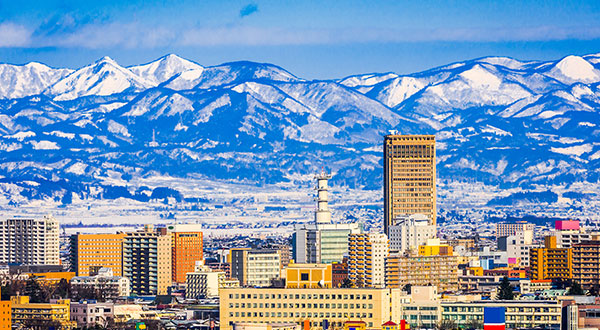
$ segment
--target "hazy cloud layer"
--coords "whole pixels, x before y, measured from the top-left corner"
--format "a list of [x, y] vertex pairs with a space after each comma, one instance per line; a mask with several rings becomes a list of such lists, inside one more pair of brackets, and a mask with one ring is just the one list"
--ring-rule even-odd
[[[95, 22], [88, 24], [79, 24], [61, 21], [60, 24], [48, 24], [32, 29], [23, 25], [8, 22], [0, 23], [0, 47], [24, 47], [28, 48], [51, 47], [64, 47], [98, 49], [113, 47], [136, 48], [152, 48], [170, 46], [266, 45], [308, 45], [366, 43], [373, 42], [387, 43], [440, 41], [475, 42], [547, 41], [564, 40], [591, 40], [600, 38], [600, 27], [576, 26], [565, 28], [546, 26], [511, 28], [492, 28], [434, 29], [428, 30], [424, 29], [402, 30], [374, 28], [297, 29], [285, 28], [268, 28], [239, 25], [216, 27], [186, 27], [148, 26], [138, 23], [127, 23]], [[246, 9], [249, 5], [240, 11], [240, 16], [247, 16], [257, 11], [258, 7]]]

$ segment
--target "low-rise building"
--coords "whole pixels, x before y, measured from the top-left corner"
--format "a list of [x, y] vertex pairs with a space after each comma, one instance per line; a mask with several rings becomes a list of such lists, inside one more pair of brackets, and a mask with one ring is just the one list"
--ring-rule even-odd
[[8, 301], [1, 300], [0, 303], [0, 330], [10, 330], [12, 325], [11, 308], [11, 301], [7, 300]]
[[109, 323], [109, 319], [114, 318], [114, 304], [110, 302], [100, 303], [94, 300], [83, 300], [78, 302], [72, 302], [70, 312], [71, 321], [77, 322], [77, 328], [90, 328], [97, 325], [99, 326], [106, 327]]
[[561, 328], [561, 324], [562, 306], [561, 302], [555, 300], [541, 301], [530, 300], [490, 301], [483, 300], [479, 301], [457, 302], [441, 302], [441, 314], [442, 320], [446, 320], [455, 323], [457, 327], [464, 328], [477, 324], [483, 325], [484, 319], [484, 311], [486, 307], [505, 307], [505, 315], [506, 329], [518, 329], [525, 328], [529, 329], [540, 328], [558, 330]]
[[11, 308], [13, 325], [20, 325], [33, 330], [46, 330], [54, 327], [58, 330], [72, 330], [77, 324], [70, 320], [70, 300], [68, 299], [51, 301], [50, 303], [30, 303], [29, 296], [15, 296], [11, 298]]
[[236, 323], [258, 323], [262, 324], [277, 323], [295, 323], [301, 325], [306, 322], [312, 327], [320, 327], [323, 320], [328, 320], [331, 326], [342, 326], [344, 322], [351, 320], [364, 321], [369, 328], [377, 327], [391, 319], [392, 294], [399, 294], [401, 290], [397, 289], [354, 288], [356, 289], [336, 288], [305, 289], [271, 288], [235, 288], [233, 289], [222, 289], [220, 293], [220, 324], [222, 330], [231, 330]]
[[191, 299], [196, 299], [218, 297], [219, 295], [219, 290], [222, 288], [239, 287], [239, 280], [227, 278], [225, 272], [221, 271], [216, 271], [204, 265], [202, 261], [197, 263], [194, 272], [187, 273], [186, 288], [186, 298]]
[[128, 278], [120, 276], [113, 276], [112, 269], [110, 268], [102, 268], [98, 271], [98, 275], [92, 276], [76, 276], [71, 279], [71, 289], [75, 297], [76, 296], [83, 291], [88, 290], [95, 290], [103, 299], [112, 299], [120, 297], [126, 297], [130, 295], [130, 281]]
[[525, 279], [519, 281], [520, 290], [521, 294], [531, 294], [543, 291], [552, 289], [552, 280], [533, 280]]
[[334, 262], [332, 265], [332, 287], [341, 287], [343, 284], [348, 278], [348, 262], [346, 257], [342, 262]]
[[295, 264], [293, 263], [288, 265], [283, 271], [285, 275], [286, 288], [332, 288], [332, 264]]

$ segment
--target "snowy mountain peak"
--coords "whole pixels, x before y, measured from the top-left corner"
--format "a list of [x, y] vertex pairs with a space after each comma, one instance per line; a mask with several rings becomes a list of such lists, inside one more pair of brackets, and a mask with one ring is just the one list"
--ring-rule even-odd
[[119, 65], [115, 60], [108, 56], [104, 56], [93, 63], [98, 64], [107, 63], [112, 65], [119, 66]]
[[158, 85], [183, 72], [191, 70], [203, 70], [202, 66], [173, 54], [169, 54], [152, 62], [142, 65], [128, 67], [129, 70], [139, 76]]
[[54, 96], [54, 100], [71, 100], [82, 96], [95, 95], [109, 95], [123, 92], [127, 90], [134, 91], [140, 91], [154, 86], [154, 84], [136, 75], [127, 69], [122, 67], [109, 57], [106, 56], [92, 64], [81, 68], [52, 85], [45, 93]]
[[20, 98], [41, 93], [50, 85], [72, 72], [70, 69], [55, 69], [37, 62], [31, 62], [23, 65], [0, 64], [0, 99], [7, 98]]
[[584, 82], [588, 83], [600, 81], [600, 72], [594, 68], [594, 66], [583, 58], [579, 56], [570, 55], [564, 58], [554, 65], [549, 71], [549, 75], [550, 75], [560, 80], [568, 83], [579, 82]]

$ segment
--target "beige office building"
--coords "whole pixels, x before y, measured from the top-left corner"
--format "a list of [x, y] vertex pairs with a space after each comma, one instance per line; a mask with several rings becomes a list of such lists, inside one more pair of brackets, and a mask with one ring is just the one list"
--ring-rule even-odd
[[385, 135], [384, 142], [384, 232], [389, 235], [389, 228], [393, 220], [401, 216], [416, 214], [424, 214], [428, 216], [431, 224], [436, 224], [436, 166], [435, 135], [396, 135]]
[[123, 276], [128, 277], [131, 282], [131, 293], [139, 295], [147, 295], [166, 294], [168, 287], [172, 284], [171, 243], [171, 235], [152, 231], [152, 227], [148, 225], [148, 228], [144, 231], [128, 233], [124, 238], [123, 249]]
[[[344, 322], [349, 320], [366, 322], [368, 328], [378, 327], [392, 318], [392, 301], [399, 301], [400, 290], [383, 288], [377, 289], [368, 288], [358, 289], [335, 288], [303, 289], [279, 288], [233, 288], [220, 290], [220, 325], [222, 330], [232, 330], [234, 324], [243, 323], [267, 324], [280, 323], [289, 323], [304, 324], [305, 320], [309, 321], [311, 327], [319, 328], [324, 320], [328, 320], [330, 325], [341, 326]], [[396, 297], [392, 300], [392, 294]]]

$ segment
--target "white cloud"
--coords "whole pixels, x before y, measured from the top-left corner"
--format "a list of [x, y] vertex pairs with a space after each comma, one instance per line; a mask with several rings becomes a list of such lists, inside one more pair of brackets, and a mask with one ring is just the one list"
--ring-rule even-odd
[[0, 47], [21, 47], [26, 46], [30, 44], [31, 32], [24, 26], [8, 22], [0, 23]]

